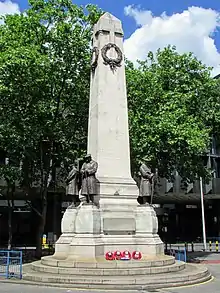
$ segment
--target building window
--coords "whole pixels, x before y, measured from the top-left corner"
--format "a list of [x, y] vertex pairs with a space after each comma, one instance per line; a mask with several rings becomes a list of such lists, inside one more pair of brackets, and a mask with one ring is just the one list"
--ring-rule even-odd
[[215, 165], [214, 163], [215, 167], [216, 177], [219, 178], [220, 178], [220, 158], [216, 158], [215, 161]]

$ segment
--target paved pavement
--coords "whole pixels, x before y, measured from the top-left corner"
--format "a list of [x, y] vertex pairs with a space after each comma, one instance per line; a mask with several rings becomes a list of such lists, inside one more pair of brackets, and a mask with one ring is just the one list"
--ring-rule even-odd
[[52, 288], [33, 286], [16, 284], [4, 283], [0, 283], [0, 292], [3, 293], [64, 293], [69, 292], [67, 293], [72, 293], [72, 291], [68, 290], [64, 290], [56, 288]]
[[219, 264], [220, 262], [220, 253], [202, 252], [196, 252], [192, 253], [189, 253], [188, 255], [188, 259], [194, 262], [209, 264]]

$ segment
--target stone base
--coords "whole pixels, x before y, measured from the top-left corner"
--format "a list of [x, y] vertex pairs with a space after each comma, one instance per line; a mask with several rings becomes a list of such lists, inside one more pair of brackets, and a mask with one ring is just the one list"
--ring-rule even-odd
[[[189, 265], [178, 261], [176, 263], [174, 257], [164, 255], [164, 248], [162, 242], [157, 234], [157, 218], [154, 210], [150, 205], [143, 206], [139, 206], [135, 200], [122, 198], [115, 202], [115, 199], [101, 198], [100, 203], [100, 209], [93, 205], [82, 204], [76, 208], [68, 208], [65, 213], [62, 222], [62, 234], [55, 246], [55, 253], [53, 256], [43, 257], [40, 261], [29, 264], [24, 267], [23, 278], [27, 284], [41, 284], [53, 286], [72, 288], [99, 289], [103, 290], [112, 289], [119, 290], [126, 289], [137, 290], [168, 287], [199, 283], [210, 279], [211, 275], [205, 267]], [[131, 252], [137, 250], [142, 253], [142, 260], [116, 261], [105, 261], [105, 252], [117, 250], [123, 251], [127, 250]]]
[[200, 283], [211, 279], [211, 276], [207, 269], [201, 265], [190, 265], [179, 261], [175, 262], [174, 258], [169, 256], [163, 256], [153, 257], [139, 261], [105, 261], [103, 258], [94, 262], [59, 261], [52, 256], [48, 256], [39, 261], [24, 266], [23, 275], [23, 280], [28, 284], [32, 284], [56, 287], [80, 289], [94, 289], [105, 290], [109, 289], [116, 290], [144, 290], [164, 288]]
[[103, 242], [100, 233], [101, 226], [100, 213], [100, 209], [93, 205], [89, 205], [83, 202], [79, 207], [75, 208], [67, 208], [64, 214], [62, 221], [61, 228], [62, 234], [58, 240], [55, 245], [55, 252], [54, 257], [57, 259], [81, 259], [82, 257], [92, 259], [90, 260], [94, 259], [98, 256], [103, 255]]
[[64, 214], [62, 221], [62, 234], [55, 245], [55, 250], [54, 259], [70, 259], [74, 260], [83, 259], [87, 259], [94, 260], [98, 258], [104, 258], [106, 252], [118, 250], [123, 251], [140, 251], [144, 256], [163, 254], [164, 248], [162, 242], [157, 234], [158, 227], [156, 214], [154, 210], [151, 206], [139, 206], [135, 200], [120, 199], [116, 205], [117, 201], [103, 198], [100, 202], [100, 209], [94, 205], [82, 204], [76, 208], [68, 208]]

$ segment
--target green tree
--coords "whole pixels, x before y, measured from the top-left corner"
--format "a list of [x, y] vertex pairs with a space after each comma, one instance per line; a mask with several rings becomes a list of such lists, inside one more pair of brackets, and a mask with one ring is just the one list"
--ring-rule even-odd
[[215, 140], [217, 145], [219, 146], [220, 144], [220, 81], [219, 76], [212, 81], [214, 81], [212, 87], [211, 89], [210, 87], [210, 94], [207, 98], [206, 102], [204, 106], [204, 111], [206, 115], [205, 114], [204, 120], [207, 126], [212, 129], [211, 132], [212, 136]]
[[41, 256], [41, 238], [44, 230], [47, 208], [47, 198], [48, 190], [55, 167], [63, 161], [67, 163], [83, 153], [86, 147], [89, 88], [90, 70], [90, 53], [92, 27], [100, 16], [101, 11], [94, 6], [79, 7], [68, 0], [31, 0], [29, 9], [18, 15], [7, 15], [4, 19], [4, 24], [0, 26], [0, 148], [5, 151], [10, 160], [12, 151], [16, 155], [16, 159], [21, 166], [21, 178], [20, 182], [23, 190], [29, 195], [33, 190], [34, 182], [38, 181], [41, 201], [40, 209], [36, 210], [39, 217], [39, 229], [37, 237], [37, 256]]
[[210, 75], [211, 69], [205, 66], [190, 53], [186, 54], [178, 54], [175, 47], [168, 47], [162, 50], [158, 50], [156, 54], [150, 53], [145, 61], [139, 63], [137, 68], [132, 63], [128, 62], [126, 71], [127, 79], [130, 131], [132, 164], [135, 171], [143, 158], [150, 156], [154, 167], [158, 167], [160, 175], [172, 180], [175, 169], [186, 180], [193, 180], [198, 176], [208, 175], [208, 171], [204, 167], [202, 156], [209, 150], [210, 142], [210, 136], [213, 131], [212, 117], [216, 110], [215, 98], [219, 100], [219, 96], [215, 90], [216, 82]]

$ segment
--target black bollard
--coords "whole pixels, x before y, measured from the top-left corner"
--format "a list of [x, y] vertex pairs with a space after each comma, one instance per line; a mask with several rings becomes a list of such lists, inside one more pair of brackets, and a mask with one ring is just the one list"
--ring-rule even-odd
[[189, 243], [185, 242], [185, 247], [186, 253], [188, 250], [188, 244]]
[[194, 252], [194, 243], [192, 241], [191, 246], [192, 248], [192, 252]]

